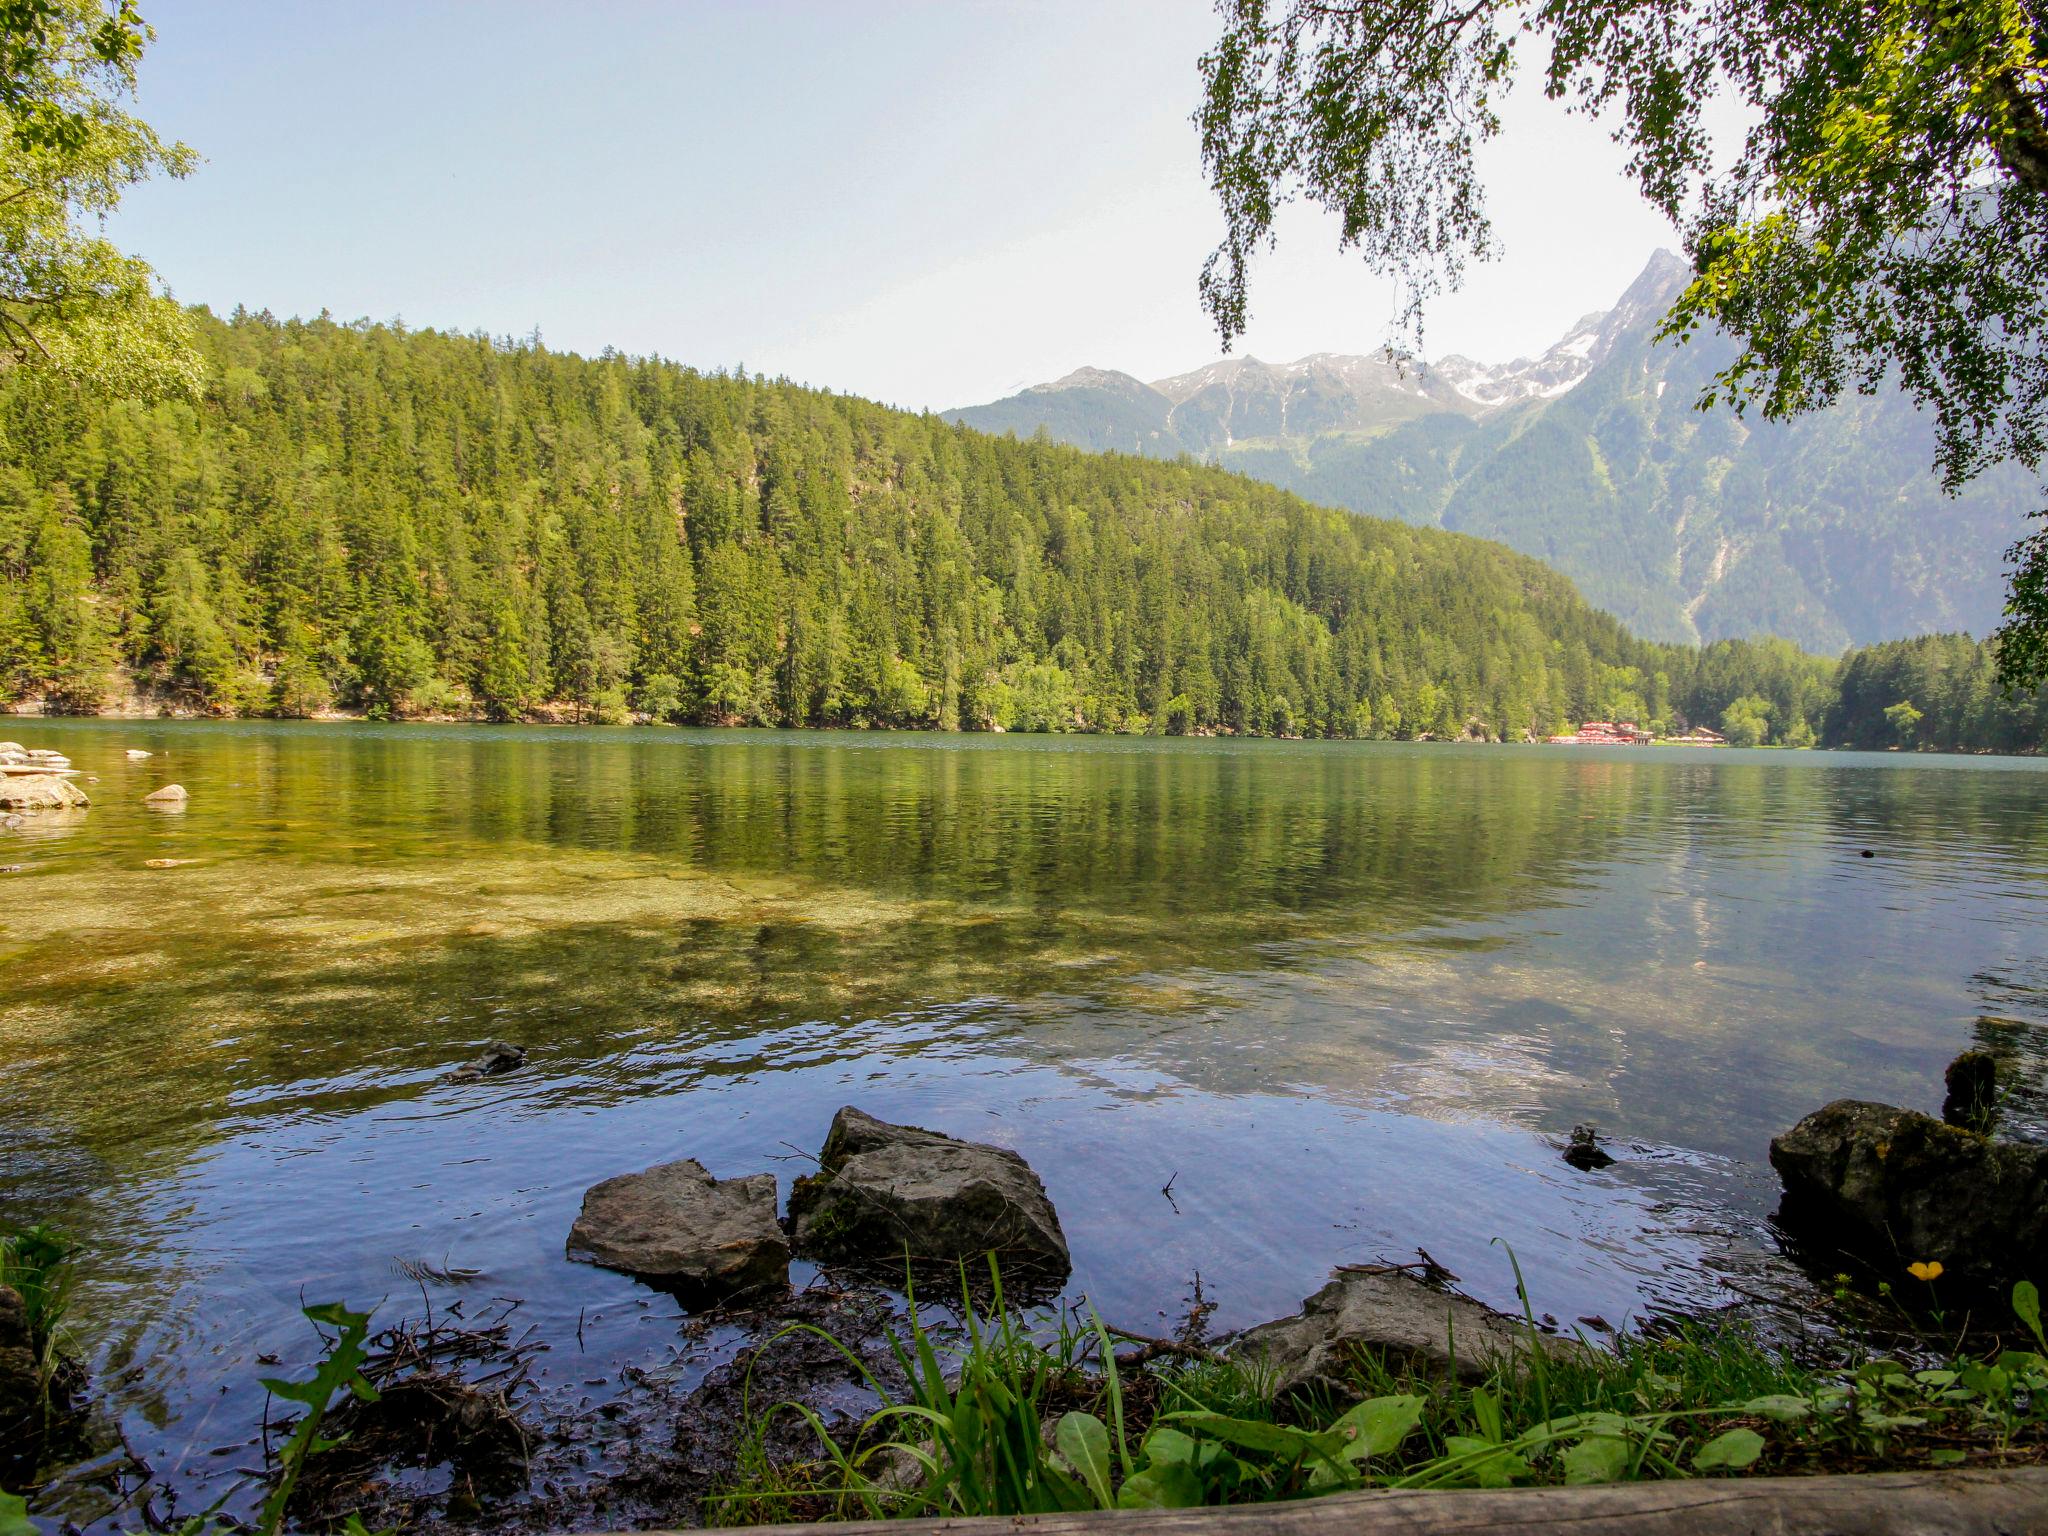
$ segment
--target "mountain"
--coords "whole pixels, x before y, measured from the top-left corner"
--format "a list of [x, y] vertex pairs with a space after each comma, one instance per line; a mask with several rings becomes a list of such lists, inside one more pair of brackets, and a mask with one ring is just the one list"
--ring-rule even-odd
[[1932, 425], [1897, 391], [1857, 397], [1789, 424], [1694, 408], [1706, 383], [1734, 354], [1725, 337], [1657, 344], [1654, 332], [1689, 271], [1680, 257], [1660, 251], [1611, 310], [1584, 318], [1541, 356], [1489, 367], [1457, 355], [1402, 370], [1383, 358], [1317, 354], [1283, 366], [1235, 358], [1150, 384], [1094, 368], [991, 404], [948, 412], [948, 418], [986, 431], [1048, 434], [1088, 448], [1213, 460], [1335, 507], [1495, 538], [1564, 570], [1588, 597], [1649, 638], [1693, 642], [1771, 633], [1827, 653], [1892, 637], [1959, 630], [1984, 634], [1996, 624], [2003, 598], [2002, 555], [2039, 499], [2038, 486], [2016, 469], [1987, 475], [1951, 501], [1932, 473]]

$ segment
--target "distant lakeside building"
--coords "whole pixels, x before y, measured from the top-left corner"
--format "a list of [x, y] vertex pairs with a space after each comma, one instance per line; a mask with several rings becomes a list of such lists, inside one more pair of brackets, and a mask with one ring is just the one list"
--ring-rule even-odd
[[1654, 740], [1652, 734], [1632, 721], [1589, 721], [1580, 725], [1575, 733], [1568, 735], [1556, 735], [1549, 738], [1550, 744], [1579, 745], [1648, 745]]

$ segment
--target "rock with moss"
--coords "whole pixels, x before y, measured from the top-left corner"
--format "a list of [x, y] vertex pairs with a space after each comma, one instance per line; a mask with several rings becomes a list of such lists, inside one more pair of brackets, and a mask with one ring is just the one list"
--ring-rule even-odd
[[1071, 1258], [1059, 1220], [1040, 1179], [1019, 1154], [1003, 1148], [958, 1139], [918, 1127], [887, 1123], [847, 1106], [836, 1115], [821, 1154], [819, 1173], [796, 1181], [789, 1210], [798, 1254], [822, 1262], [900, 1275], [906, 1262], [956, 1273], [963, 1260], [971, 1265], [994, 1253], [1005, 1279], [1057, 1284], [1071, 1271]]
[[725, 1180], [714, 1179], [697, 1161], [685, 1159], [606, 1180], [588, 1189], [568, 1240], [568, 1256], [633, 1274], [678, 1295], [689, 1306], [708, 1306], [740, 1296], [750, 1297], [787, 1287], [789, 1246], [776, 1217], [776, 1181], [770, 1173]]
[[1561, 1354], [1583, 1346], [1540, 1333], [1522, 1319], [1510, 1318], [1478, 1302], [1397, 1270], [1342, 1270], [1303, 1303], [1300, 1313], [1256, 1326], [1237, 1337], [1227, 1349], [1231, 1359], [1248, 1369], [1274, 1403], [1305, 1397], [1348, 1403], [1359, 1396], [1357, 1365], [1360, 1355], [1372, 1355], [1391, 1371], [1478, 1383], [1503, 1361], [1527, 1356], [1532, 1349]]
[[1770, 1158], [1785, 1187], [1780, 1222], [1805, 1241], [1824, 1243], [1858, 1256], [1889, 1277], [1916, 1263], [1940, 1263], [1952, 1286], [1979, 1286], [2001, 1292], [2017, 1280], [2048, 1275], [2048, 1148], [2005, 1143], [1914, 1111], [1866, 1101], [1838, 1100], [1811, 1114], [1771, 1143]]

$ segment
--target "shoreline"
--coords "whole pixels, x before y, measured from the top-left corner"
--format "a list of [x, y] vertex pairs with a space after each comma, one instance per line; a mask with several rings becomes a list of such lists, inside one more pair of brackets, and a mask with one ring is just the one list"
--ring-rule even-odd
[[1220, 728], [1177, 733], [1143, 730], [1008, 731], [999, 725], [950, 731], [924, 726], [767, 724], [727, 720], [689, 721], [659, 719], [638, 711], [618, 720], [581, 719], [576, 705], [562, 703], [537, 708], [515, 719], [495, 719], [480, 713], [402, 713], [381, 715], [367, 710], [329, 709], [302, 715], [212, 712], [186, 705], [136, 699], [88, 712], [46, 708], [41, 700], [0, 704], [0, 720], [67, 722], [94, 721], [204, 723], [459, 725], [487, 728], [630, 729], [799, 733], [821, 737], [856, 736], [1084, 737], [1111, 740], [1204, 740], [1401, 745], [1558, 747], [1584, 749], [1588, 746], [1669, 748], [1703, 752], [1825, 753], [1906, 758], [2007, 758], [2026, 762], [2048, 756], [2048, 748], [2005, 752], [1989, 748], [1960, 751], [1935, 748], [1870, 748], [1816, 743], [1810, 747], [1768, 743], [1749, 748], [1666, 740], [1637, 744], [1554, 741], [1532, 737], [1522, 741], [1477, 737], [1439, 738], [1426, 734], [1413, 737], [1282, 736]]

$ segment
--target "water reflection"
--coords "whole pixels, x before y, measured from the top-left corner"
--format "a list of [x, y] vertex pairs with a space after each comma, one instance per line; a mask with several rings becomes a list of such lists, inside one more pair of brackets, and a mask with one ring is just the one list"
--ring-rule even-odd
[[[86, 815], [0, 835], [0, 968], [0, 1209], [61, 1219], [91, 1245], [88, 1315], [101, 1369], [170, 1463], [245, 1422], [254, 1356], [304, 1353], [297, 1297], [400, 1295], [399, 1259], [472, 1266], [559, 1336], [581, 1316], [673, 1317], [622, 1278], [561, 1261], [561, 1241], [585, 1184], [671, 1155], [792, 1175], [840, 1102], [1017, 1146], [1045, 1173], [1075, 1245], [1076, 1287], [1134, 1326], [1174, 1304], [1198, 1269], [1230, 1325], [1290, 1306], [1335, 1262], [1428, 1248], [1490, 1300], [1511, 1299], [1510, 1241], [1543, 1308], [1569, 1318], [1722, 1300], [1721, 1281], [1769, 1269], [1767, 1137], [1819, 1101], [1851, 1093], [1933, 1108], [1943, 1061], [1975, 1037], [2003, 1053], [2042, 1105], [2048, 778], [2035, 763], [1411, 747], [75, 722], [26, 729], [99, 777]], [[441, 1076], [492, 1035], [526, 1043], [533, 1065], [510, 1079], [456, 1087]], [[1572, 1174], [1552, 1144], [1575, 1120], [1595, 1120], [1627, 1155], [1608, 1176]], [[172, 778], [192, 791], [185, 816], [149, 816], [140, 796]], [[588, 1345], [609, 1366], [650, 1346], [639, 1323]]]

